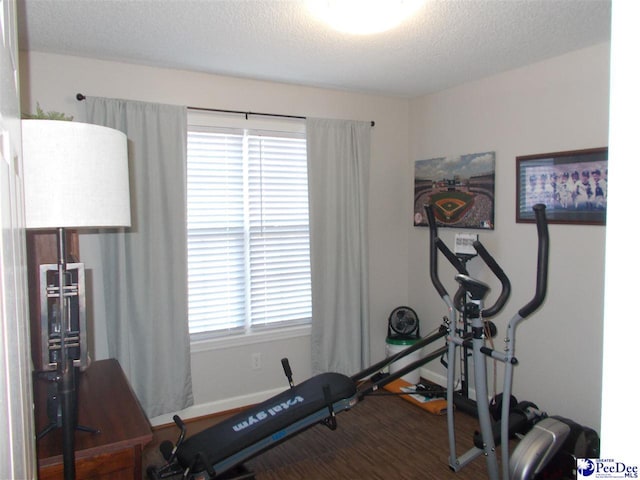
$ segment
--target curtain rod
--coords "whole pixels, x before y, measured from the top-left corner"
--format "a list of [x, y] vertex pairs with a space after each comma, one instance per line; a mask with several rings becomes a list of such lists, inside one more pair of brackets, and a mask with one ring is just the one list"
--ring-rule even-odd
[[[290, 115], [270, 113], [265, 113], [246, 111], [219, 109], [200, 107], [196, 107], [188, 106], [187, 108], [191, 110], [204, 111], [222, 113], [240, 114], [245, 116], [248, 120], [248, 115], [259, 116], [285, 118], [305, 120], [308, 117], [302, 116]], [[79, 101], [85, 100], [86, 96], [80, 93], [76, 93], [76, 99]], [[371, 121], [371, 127], [375, 127], [375, 121]]]

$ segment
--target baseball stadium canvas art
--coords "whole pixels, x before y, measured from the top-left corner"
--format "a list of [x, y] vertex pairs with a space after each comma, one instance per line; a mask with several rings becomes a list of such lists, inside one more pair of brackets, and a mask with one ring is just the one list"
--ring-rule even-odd
[[433, 205], [436, 222], [439, 227], [450, 227], [472, 229], [494, 229], [495, 156], [495, 152], [478, 153], [441, 157], [425, 160], [415, 161], [414, 216], [414, 226], [429, 226], [424, 208], [427, 204]]
[[591, 149], [560, 152], [516, 157], [516, 205], [516, 221], [520, 223], [533, 222], [534, 218], [531, 206], [536, 203], [546, 204], [547, 223], [604, 225], [606, 220], [608, 189], [608, 149], [604, 147]]

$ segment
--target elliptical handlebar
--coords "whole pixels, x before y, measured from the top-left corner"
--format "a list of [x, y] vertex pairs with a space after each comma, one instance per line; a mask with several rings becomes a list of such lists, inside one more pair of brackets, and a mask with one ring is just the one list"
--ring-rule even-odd
[[518, 311], [519, 316], [524, 318], [531, 314], [541, 305], [545, 298], [547, 288], [548, 268], [549, 240], [548, 225], [546, 215], [546, 206], [543, 204], [537, 204], [533, 206], [536, 222], [538, 238], [537, 276], [536, 279], [536, 291], [533, 299]]
[[440, 250], [459, 273], [469, 275], [463, 264], [437, 236], [437, 228], [432, 205], [426, 205], [424, 206], [429, 224], [430, 234], [430, 274], [432, 282], [441, 297], [447, 297], [448, 293], [438, 276], [437, 259], [437, 251]]
[[496, 261], [489, 253], [480, 241], [476, 240], [473, 245], [478, 254], [500, 281], [502, 286], [500, 295], [496, 301], [491, 307], [484, 309], [481, 313], [483, 318], [490, 318], [500, 312], [505, 305], [511, 293], [511, 284], [506, 274]]
[[[442, 284], [438, 276], [437, 265], [437, 250], [440, 250], [454, 267], [461, 274], [468, 275], [466, 269], [460, 260], [455, 255], [437, 236], [437, 227], [433, 210], [433, 206], [429, 204], [424, 207], [427, 215], [430, 231], [430, 240], [431, 244], [430, 253], [430, 268], [431, 278], [434, 285], [441, 297], [447, 294], [445, 287]], [[476, 240], [473, 245], [478, 254], [494, 274], [500, 281], [502, 286], [500, 294], [494, 305], [482, 311], [482, 317], [488, 318], [496, 315], [505, 305], [511, 293], [511, 285], [509, 279], [493, 257], [488, 252], [481, 242]], [[464, 301], [465, 289], [461, 286], [456, 293], [454, 301], [454, 305], [458, 305], [460, 300]]]

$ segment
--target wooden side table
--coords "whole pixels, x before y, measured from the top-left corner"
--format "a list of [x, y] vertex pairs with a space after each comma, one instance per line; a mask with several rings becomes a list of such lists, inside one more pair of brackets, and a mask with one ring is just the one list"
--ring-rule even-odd
[[[78, 398], [78, 424], [100, 430], [99, 434], [76, 430], [75, 441], [76, 479], [109, 480], [142, 479], [142, 450], [152, 439], [151, 427], [117, 360], [109, 359], [93, 362], [84, 372], [80, 373], [77, 386]], [[37, 451], [39, 479], [63, 479], [62, 440], [62, 432], [60, 428], [56, 428], [37, 441]], [[48, 381], [36, 379], [34, 387], [36, 433], [43, 431], [49, 423], [46, 411], [46, 404]]]

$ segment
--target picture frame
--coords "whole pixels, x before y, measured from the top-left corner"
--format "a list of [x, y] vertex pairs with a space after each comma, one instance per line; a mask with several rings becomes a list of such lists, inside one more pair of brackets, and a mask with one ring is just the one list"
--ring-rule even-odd
[[434, 208], [434, 216], [438, 227], [491, 230], [495, 228], [494, 220], [495, 212], [495, 151], [457, 155], [452, 155], [415, 161], [414, 202], [413, 222], [415, 227], [429, 227], [424, 205], [431, 204]]
[[606, 225], [608, 158], [608, 147], [595, 148], [522, 156], [516, 157], [516, 223], [535, 223], [535, 217], [532, 209], [533, 205], [541, 203], [546, 205], [546, 215], [548, 223], [563, 224]]

